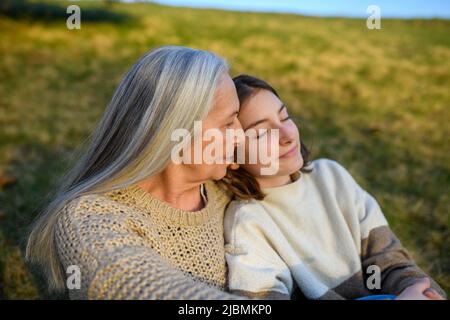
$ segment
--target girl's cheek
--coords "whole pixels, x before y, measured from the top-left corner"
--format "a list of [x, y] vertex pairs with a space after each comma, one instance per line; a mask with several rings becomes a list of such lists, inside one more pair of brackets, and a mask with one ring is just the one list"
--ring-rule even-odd
[[299, 130], [295, 123], [293, 121], [289, 121], [285, 124], [284, 129], [284, 134], [291, 138], [294, 138], [299, 136]]
[[279, 135], [275, 134], [267, 134], [259, 139], [246, 137], [245, 142], [245, 164], [258, 166], [263, 164], [263, 162], [267, 162], [269, 158], [273, 159], [277, 159], [279, 155]]
[[275, 159], [273, 158], [278, 158], [279, 154], [279, 133], [275, 133], [271, 132], [273, 133], [267, 134], [259, 143], [258, 149], [260, 150], [258, 156], [261, 157], [261, 152], [264, 157], [266, 163], [268, 158]]
[[298, 138], [298, 140], [300, 136], [300, 132], [299, 129], [296, 124], [292, 121], [291, 122], [291, 126], [294, 133], [294, 136]]
[[266, 155], [272, 158], [278, 156], [279, 146], [279, 139], [277, 135], [272, 135], [271, 134], [269, 143], [268, 143], [266, 148], [267, 152]]

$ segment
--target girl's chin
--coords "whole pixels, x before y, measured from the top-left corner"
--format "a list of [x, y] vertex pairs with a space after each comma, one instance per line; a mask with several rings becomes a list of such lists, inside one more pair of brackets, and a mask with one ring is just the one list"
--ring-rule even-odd
[[297, 156], [285, 159], [283, 160], [285, 161], [280, 161], [280, 170], [282, 166], [285, 172], [295, 172], [299, 170], [303, 167], [303, 162], [304, 164], [303, 158], [299, 152], [299, 155]]

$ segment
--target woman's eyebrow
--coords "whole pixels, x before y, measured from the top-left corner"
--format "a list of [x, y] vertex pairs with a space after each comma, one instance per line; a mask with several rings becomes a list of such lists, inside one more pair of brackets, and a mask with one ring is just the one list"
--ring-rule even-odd
[[231, 118], [239, 114], [239, 111], [235, 111], [235, 112], [228, 116], [227, 119]]
[[279, 110], [278, 113], [280, 113], [285, 107], [286, 109], [286, 106], [283, 102], [282, 105], [281, 105]]

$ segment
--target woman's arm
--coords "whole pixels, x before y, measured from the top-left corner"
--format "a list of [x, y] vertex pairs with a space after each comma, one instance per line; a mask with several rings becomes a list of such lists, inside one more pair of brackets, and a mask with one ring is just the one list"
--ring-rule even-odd
[[64, 268], [73, 265], [78, 266], [81, 272], [81, 288], [69, 290], [70, 297], [77, 299], [235, 299], [239, 297], [200, 283], [170, 264], [158, 254], [134, 231], [125, 214], [118, 210], [110, 212], [98, 212], [93, 202], [92, 206], [85, 204], [81, 211], [79, 206], [70, 206], [63, 212], [58, 221], [56, 233], [56, 241], [58, 253]]

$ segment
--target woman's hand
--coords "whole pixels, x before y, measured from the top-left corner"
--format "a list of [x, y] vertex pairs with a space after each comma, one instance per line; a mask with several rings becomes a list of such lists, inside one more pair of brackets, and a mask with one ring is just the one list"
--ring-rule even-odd
[[446, 300], [442, 296], [437, 293], [434, 289], [430, 288], [430, 282], [429, 278], [424, 278], [418, 280], [412, 285], [404, 289], [400, 295], [398, 296], [396, 300]]

